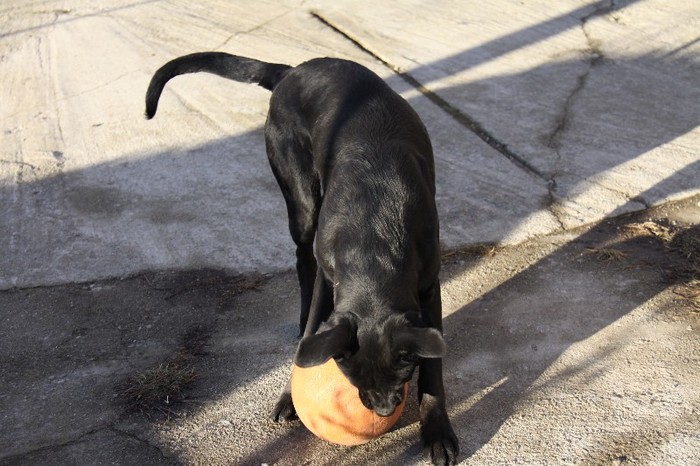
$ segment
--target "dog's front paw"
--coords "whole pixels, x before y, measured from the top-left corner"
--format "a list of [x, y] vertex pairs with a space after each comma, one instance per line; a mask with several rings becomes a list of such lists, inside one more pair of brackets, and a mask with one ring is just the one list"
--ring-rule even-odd
[[423, 457], [426, 462], [437, 466], [454, 465], [459, 452], [459, 445], [458, 440], [447, 418], [422, 427], [421, 434], [423, 445]]
[[273, 410], [270, 417], [273, 421], [278, 422], [284, 422], [293, 420], [297, 418], [296, 411], [293, 404], [292, 400], [291, 393], [285, 391], [280, 397]]

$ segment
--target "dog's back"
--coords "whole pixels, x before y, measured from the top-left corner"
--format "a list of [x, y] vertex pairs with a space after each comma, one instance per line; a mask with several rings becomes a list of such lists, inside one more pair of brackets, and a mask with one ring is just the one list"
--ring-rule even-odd
[[270, 117], [286, 119], [286, 124], [307, 133], [316, 166], [323, 164], [330, 166], [343, 159], [357, 156], [356, 149], [379, 149], [383, 144], [404, 143], [418, 152], [425, 162], [427, 180], [434, 192], [433, 154], [428, 134], [419, 117], [405, 100], [396, 93], [378, 76], [363, 66], [347, 60], [328, 58], [317, 58], [301, 64], [289, 71], [273, 92], [270, 103]]
[[[427, 132], [414, 110], [381, 79], [363, 66], [344, 60], [322, 58], [309, 61], [291, 70], [277, 86], [271, 99], [268, 125], [269, 131], [290, 131], [306, 146], [320, 177], [323, 195], [316, 240], [319, 261], [336, 282], [355, 283], [360, 276], [364, 285], [381, 290], [395, 288], [421, 290], [434, 281], [439, 269], [438, 220], [434, 201], [435, 187], [432, 149]], [[388, 303], [399, 308], [416, 308], [419, 296], [402, 293], [395, 297], [404, 301]], [[372, 254], [355, 254], [356, 246], [373, 244]], [[355, 301], [347, 296], [336, 296], [336, 302]], [[371, 295], [366, 288], [358, 297]]]

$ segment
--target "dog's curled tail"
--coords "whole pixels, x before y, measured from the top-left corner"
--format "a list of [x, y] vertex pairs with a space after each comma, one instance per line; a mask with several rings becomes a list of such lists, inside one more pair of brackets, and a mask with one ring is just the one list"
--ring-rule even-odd
[[154, 74], [149, 85], [146, 96], [146, 118], [152, 119], [157, 110], [158, 101], [164, 87], [168, 81], [176, 76], [187, 73], [206, 72], [237, 81], [257, 84], [266, 89], [273, 90], [292, 67], [287, 65], [268, 63], [253, 59], [237, 56], [222, 52], [201, 52], [187, 55], [177, 58], [165, 64]]

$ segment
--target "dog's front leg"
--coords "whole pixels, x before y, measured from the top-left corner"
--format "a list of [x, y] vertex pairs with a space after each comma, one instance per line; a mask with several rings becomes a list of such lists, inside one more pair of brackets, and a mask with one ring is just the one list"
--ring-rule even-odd
[[[421, 435], [424, 449], [423, 454], [425, 460], [436, 465], [454, 465], [459, 451], [459, 444], [450, 422], [446, 409], [441, 358], [422, 359], [419, 367], [418, 388], [419, 405], [421, 425]], [[442, 313], [439, 281], [430, 290], [421, 297], [421, 305], [425, 322], [432, 327], [442, 331]]]
[[[322, 322], [327, 320], [333, 309], [333, 290], [329, 283], [325, 278], [321, 268], [318, 268], [317, 274], [315, 280], [308, 319], [306, 323], [303, 335], [307, 336], [315, 334]], [[289, 380], [273, 410], [271, 417], [275, 422], [288, 421], [296, 418], [296, 411], [293, 405], [291, 394], [291, 380]]]
[[275, 422], [284, 422], [293, 420], [297, 417], [295, 408], [292, 401], [291, 392], [291, 377], [287, 383], [274, 408], [269, 418]]
[[454, 465], [459, 449], [458, 441], [450, 423], [445, 404], [445, 399], [442, 378], [442, 361], [439, 357], [434, 359], [425, 359], [420, 363], [418, 384], [421, 427], [421, 434], [424, 450], [424, 459], [436, 465]]
[[308, 321], [313, 298], [313, 294], [315, 286], [314, 280], [317, 275], [317, 264], [313, 252], [313, 248], [312, 244], [305, 244], [300, 242], [297, 248], [297, 272], [300, 289], [300, 312], [299, 337], [303, 336]]

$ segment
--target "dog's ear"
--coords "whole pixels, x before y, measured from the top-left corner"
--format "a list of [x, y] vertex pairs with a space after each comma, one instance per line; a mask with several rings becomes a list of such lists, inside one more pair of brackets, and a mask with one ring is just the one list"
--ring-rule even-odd
[[295, 360], [295, 364], [301, 367], [308, 367], [318, 365], [326, 362], [331, 358], [337, 359], [348, 356], [356, 351], [358, 346], [357, 339], [357, 326], [353, 319], [345, 317], [339, 319], [331, 325], [329, 329], [317, 334], [304, 337], [301, 341], [297, 350]]
[[422, 328], [408, 327], [400, 330], [394, 337], [395, 346], [398, 351], [405, 351], [421, 358], [440, 358], [444, 356], [446, 352], [446, 345], [442, 335], [437, 329], [431, 328]]

